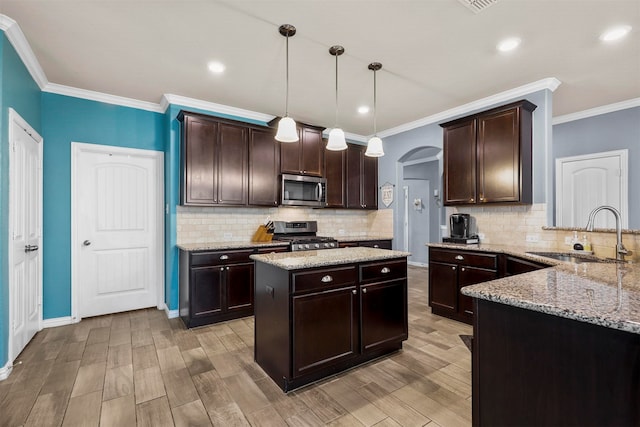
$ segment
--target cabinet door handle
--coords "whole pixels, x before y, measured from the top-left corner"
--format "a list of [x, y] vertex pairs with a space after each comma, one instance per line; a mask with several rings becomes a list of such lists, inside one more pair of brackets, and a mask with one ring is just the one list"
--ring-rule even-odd
[[462, 270], [460, 271], [463, 271], [464, 273], [465, 269], [464, 267], [460, 269]]
[[220, 267], [220, 271], [224, 271], [224, 267]]
[[218, 258], [221, 260], [225, 260], [229, 259], [229, 256], [227, 255], [222, 255]]
[[454, 266], [452, 266], [452, 270], [456, 270], [456, 267]]
[[385, 267], [381, 269], [381, 273], [384, 274], [390, 273], [392, 271], [387, 267]]
[[366, 294], [367, 293], [367, 289], [365, 288], [364, 288], [361, 290], [363, 291], [361, 292]]
[[473, 202], [474, 202], [474, 198], [471, 198], [470, 201]]
[[355, 290], [352, 290], [352, 294], [356, 295], [357, 294], [357, 290], [353, 289]]
[[464, 257], [460, 255], [458, 255], [454, 258], [457, 260], [464, 260]]
[[321, 282], [325, 283], [329, 283], [333, 281], [333, 277], [329, 275], [326, 275], [322, 277]]
[[473, 315], [473, 312], [469, 310], [464, 310], [464, 313], [469, 315]]

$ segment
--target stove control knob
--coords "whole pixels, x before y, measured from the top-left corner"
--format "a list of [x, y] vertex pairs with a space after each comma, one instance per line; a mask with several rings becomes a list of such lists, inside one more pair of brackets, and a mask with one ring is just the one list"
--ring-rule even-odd
[[310, 245], [309, 244], [305, 244], [304, 246], [306, 249], [310, 249]]
[[326, 248], [330, 247], [330, 244], [328, 243], [324, 243], [324, 247]]
[[320, 248], [320, 244], [317, 243], [315, 244], [314, 245], [315, 248]]

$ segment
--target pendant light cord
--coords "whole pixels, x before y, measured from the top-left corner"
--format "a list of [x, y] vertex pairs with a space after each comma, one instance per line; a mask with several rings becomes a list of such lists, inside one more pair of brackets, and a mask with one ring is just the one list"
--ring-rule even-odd
[[286, 39], [286, 87], [285, 108], [285, 117], [289, 116], [288, 115], [288, 111], [289, 89], [289, 37], [287, 34]]
[[336, 60], [335, 65], [335, 93], [336, 105], [335, 122], [335, 126], [337, 129], [338, 125], [338, 56], [340, 56], [336, 54], [335, 56]]
[[375, 69], [373, 73], [374, 75], [374, 98], [373, 102], [374, 116], [374, 136], [377, 136], [377, 92], [376, 75], [377, 71]]

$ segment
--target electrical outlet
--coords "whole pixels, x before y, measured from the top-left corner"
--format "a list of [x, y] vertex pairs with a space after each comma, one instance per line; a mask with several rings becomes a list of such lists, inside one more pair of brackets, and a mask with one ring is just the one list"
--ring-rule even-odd
[[526, 237], [526, 242], [534, 243], [539, 242], [540, 238], [539, 235], [535, 234], [527, 234]]
[[233, 235], [231, 232], [225, 232], [223, 236], [224, 236], [224, 239], [228, 240], [232, 239]]
[[340, 236], [345, 235], [345, 230], [343, 229], [339, 229], [338, 232]]
[[478, 236], [479, 240], [484, 240], [485, 238], [485, 234], [483, 233], [478, 233]]

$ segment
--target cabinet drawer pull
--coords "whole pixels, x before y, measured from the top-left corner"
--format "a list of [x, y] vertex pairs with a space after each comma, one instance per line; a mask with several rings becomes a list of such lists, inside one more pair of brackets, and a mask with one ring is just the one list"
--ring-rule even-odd
[[322, 277], [321, 281], [324, 283], [329, 283], [333, 281], [333, 277], [329, 275], [326, 275]]
[[381, 273], [384, 274], [390, 273], [392, 271], [387, 267], [385, 267], [381, 269]]
[[230, 257], [227, 255], [222, 255], [218, 258], [221, 260], [226, 260]]
[[454, 258], [457, 260], [464, 260], [464, 257], [460, 255], [458, 255]]
[[376, 244], [372, 247], [377, 248], [379, 248], [379, 246], [380, 245]]
[[464, 313], [469, 315], [473, 315], [473, 311], [468, 310], [464, 310]]

